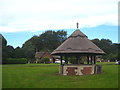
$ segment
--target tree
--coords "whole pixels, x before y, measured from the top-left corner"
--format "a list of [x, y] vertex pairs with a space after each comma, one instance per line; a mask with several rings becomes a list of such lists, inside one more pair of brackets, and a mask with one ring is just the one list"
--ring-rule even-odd
[[[40, 48], [40, 46], [41, 44], [38, 36], [34, 35], [30, 40], [27, 41], [32, 43], [30, 44], [32, 45], [36, 48], [34, 49]], [[27, 43], [27, 42], [26, 41], [26, 43]]]
[[41, 63], [49, 64], [50, 62], [50, 58], [49, 57], [45, 57], [41, 59]]
[[24, 47], [29, 45], [30, 46], [34, 47], [35, 50], [42, 51], [46, 51], [47, 50], [52, 51], [60, 45], [67, 37], [65, 36], [67, 36], [67, 32], [63, 30], [56, 31], [48, 30], [49, 31], [45, 31], [45, 32], [38, 36], [33, 36], [32, 38], [25, 42], [26, 43], [22, 46]]
[[2, 35], [1, 39], [2, 37], [2, 58], [4, 59], [8, 57], [7, 52], [7, 48], [6, 50], [7, 46], [7, 41]]
[[[39, 36], [39, 42], [38, 42], [39, 44], [38, 45], [40, 44], [42, 47], [43, 50], [49, 50], [49, 51], [53, 51], [54, 49], [57, 48], [63, 41], [66, 40], [67, 37], [67, 32], [63, 30], [59, 30], [55, 32], [55, 31], [49, 30]], [[40, 43], [39, 42], [40, 42]]]
[[13, 46], [9, 45], [7, 45], [7, 41], [2, 35], [2, 59], [11, 58], [13, 58], [14, 54], [13, 56], [14, 49]]
[[35, 52], [38, 51], [44, 51], [49, 50], [47, 51], [52, 51], [60, 45], [67, 37], [66, 38], [67, 32], [63, 30], [55, 31], [49, 30], [47, 31], [46, 31], [40, 35], [38, 36], [35, 35], [24, 43], [21, 49], [25, 52], [23, 52], [25, 56], [25, 57], [30, 59], [34, 59], [35, 55]]
[[120, 48], [118, 48], [120, 44], [113, 44], [111, 40], [107, 39], [103, 39], [99, 40], [100, 39], [95, 39], [91, 41], [94, 43], [103, 50], [103, 51], [107, 54], [103, 56], [104, 61], [105, 60], [108, 60], [113, 61], [118, 60], [118, 49]]
[[25, 54], [23, 48], [17, 47], [14, 49], [13, 57], [16, 58], [25, 58]]
[[7, 46], [7, 41], [1, 34], [2, 38], [2, 46]]
[[29, 40], [24, 43], [26, 44], [23, 44], [22, 48], [24, 52], [25, 57], [29, 59], [33, 59], [35, 56], [35, 47], [32, 43], [31, 40]]
[[14, 54], [14, 50], [13, 46], [9, 45], [7, 46], [6, 47], [6, 51], [9, 58], [13, 58], [14, 57], [13, 52]]

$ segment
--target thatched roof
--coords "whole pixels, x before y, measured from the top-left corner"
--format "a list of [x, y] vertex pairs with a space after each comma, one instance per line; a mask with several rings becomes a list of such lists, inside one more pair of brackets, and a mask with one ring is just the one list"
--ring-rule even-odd
[[43, 56], [44, 52], [36, 52], [35, 54], [35, 58], [41, 58]]
[[52, 52], [53, 55], [67, 54], [71, 53], [69, 54], [73, 53], [74, 54], [76, 53], [79, 54], [77, 53], [82, 54], [100, 54], [98, 55], [104, 54], [104, 51], [103, 51], [98, 47], [91, 41], [88, 39], [86, 35], [82, 33], [78, 28], [77, 30], [72, 33], [68, 38], [67, 40], [62, 43], [59, 47]]
[[51, 56], [51, 52], [47, 51], [43, 52], [36, 52], [35, 54], [35, 58], [39, 58], [40, 59], [46, 56], [52, 58], [60, 58], [60, 56], [52, 55]]

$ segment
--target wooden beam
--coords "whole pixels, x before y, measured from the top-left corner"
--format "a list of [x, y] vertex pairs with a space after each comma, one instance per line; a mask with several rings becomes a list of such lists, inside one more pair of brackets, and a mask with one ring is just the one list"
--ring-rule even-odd
[[79, 57], [77, 55], [76, 57], [76, 64], [78, 64], [78, 61]]
[[67, 65], [68, 63], [68, 56], [67, 58]]
[[78, 64], [82, 64], [80, 63], [81, 61], [79, 60], [81, 60], [79, 56], [78, 58]]
[[68, 64], [68, 56], [65, 56], [65, 64]]
[[94, 56], [94, 64], [96, 64], [96, 56]]
[[60, 56], [61, 66], [62, 64], [62, 56]]
[[75, 64], [78, 64], [78, 57], [76, 55], [76, 60]]
[[89, 56], [87, 56], [87, 64], [89, 64]]
[[91, 55], [90, 57], [91, 61], [90, 59], [91, 65], [92, 63], [93, 65], [92, 60], [93, 59]]

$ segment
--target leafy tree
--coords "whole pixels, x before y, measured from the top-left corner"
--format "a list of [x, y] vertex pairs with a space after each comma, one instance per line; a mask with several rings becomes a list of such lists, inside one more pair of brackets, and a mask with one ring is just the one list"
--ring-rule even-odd
[[7, 47], [7, 41], [2, 35], [2, 57], [3, 59], [8, 58], [12, 58], [13, 56], [14, 49], [13, 46], [8, 45]]
[[7, 46], [7, 41], [2, 35], [1, 39], [2, 37], [2, 58], [4, 59], [8, 57], [7, 52], [7, 48], [6, 50]]
[[43, 51], [48, 50], [53, 51], [56, 47], [57, 49], [58, 45], [60, 45], [67, 37], [66, 38], [67, 32], [63, 30], [56, 31], [48, 30], [49, 31], [45, 31], [45, 32], [38, 36], [33, 36], [32, 38], [25, 42], [25, 44], [23, 44], [23, 48], [26, 47], [28, 47], [28, 45], [34, 47], [34, 49], [38, 50], [39, 51]]
[[12, 54], [14, 54], [13, 57], [16, 58], [25, 58], [25, 54], [23, 48], [17, 47], [14, 49], [14, 53]]
[[[35, 35], [29, 40], [27, 40], [29, 41], [25, 43], [27, 43], [31, 42], [31, 45], [33, 45], [37, 51], [37, 48], [42, 48], [39, 46], [43, 43], [40, 43], [39, 37]], [[29, 45], [30, 45], [30, 44], [29, 43]]]
[[33, 59], [35, 55], [35, 47], [30, 40], [29, 40], [25, 42], [25, 45], [24, 43], [22, 48], [24, 52], [25, 57], [29, 59]]
[[50, 58], [48, 57], [44, 57], [43, 59], [42, 57], [41, 63], [45, 63], [46, 64], [50, 63]]
[[[39, 36], [39, 40], [41, 43], [40, 44], [42, 47], [43, 50], [49, 50], [49, 51], [52, 51], [60, 45], [67, 37], [66, 36], [67, 35], [67, 32], [63, 30], [60, 30], [56, 32], [55, 31], [49, 30]], [[39, 42], [38, 43], [39, 43]], [[39, 45], [39, 44], [38, 44]]]
[[99, 40], [100, 39], [95, 39], [91, 41], [94, 43], [103, 50], [103, 51], [107, 54], [103, 56], [104, 61], [105, 60], [108, 60], [113, 61], [118, 60], [118, 49], [120, 48], [118, 48], [120, 44], [113, 44], [111, 40], [107, 39], [103, 39]]
[[35, 55], [35, 52], [38, 51], [46, 51], [47, 50], [52, 51], [60, 45], [67, 37], [66, 38], [67, 32], [63, 30], [55, 31], [49, 30], [47, 31], [46, 31], [40, 35], [38, 36], [36, 36], [36, 35], [31, 38], [24, 43], [21, 49], [25, 52], [23, 52], [25, 56], [25, 57], [30, 59], [34, 59]]
[[14, 54], [13, 55], [14, 50], [13, 46], [9, 45], [7, 45], [7, 41], [1, 34], [1, 37], [0, 37], [2, 41], [2, 63], [4, 63], [7, 58], [13, 58]]
[[2, 46], [7, 46], [7, 41], [1, 34], [2, 38]]
[[15, 56], [13, 54], [14, 50], [13, 46], [9, 45], [7, 46], [6, 47], [6, 51], [9, 58], [13, 58]]

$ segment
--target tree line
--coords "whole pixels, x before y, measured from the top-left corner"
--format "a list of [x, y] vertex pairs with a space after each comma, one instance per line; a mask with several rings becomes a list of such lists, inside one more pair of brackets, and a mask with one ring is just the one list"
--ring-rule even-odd
[[[35, 59], [35, 52], [38, 51], [44, 51], [49, 50], [47, 51], [51, 52], [58, 47], [61, 43], [67, 39], [67, 31], [61, 30], [56, 31], [48, 30], [43, 33], [37, 36], [38, 35], [35, 35], [25, 42], [22, 46], [23, 47], [19, 47], [13, 48], [13, 46], [9, 45], [7, 45], [7, 41], [2, 35], [2, 56], [3, 60], [7, 58], [26, 58], [26, 59], [31, 61], [32, 63]], [[99, 47], [107, 54], [103, 56], [104, 61], [105, 60], [109, 60], [113, 61], [118, 60], [118, 48], [120, 44], [116, 43], [112, 43], [112, 41], [108, 39], [100, 39], [102, 40], [96, 39], [92, 39], [94, 40], [90, 40], [94, 43]]]
[[94, 40], [90, 40], [94, 43], [106, 53], [107, 54], [103, 55], [103, 59], [106, 60], [114, 61], [119, 60], [119, 53], [120, 47], [119, 49], [120, 45], [120, 44], [116, 43], [112, 43], [112, 41], [108, 39], [100, 39], [102, 40], [96, 39], [92, 39]]
[[51, 52], [59, 46], [63, 41], [67, 39], [67, 32], [63, 30], [54, 31], [50, 30], [49, 30], [47, 31], [46, 31], [38, 36], [36, 35], [35, 35], [25, 42], [22, 46], [23, 47], [19, 47], [13, 48], [13, 46], [7, 45], [7, 41], [2, 35], [2, 53], [3, 51], [2, 56], [3, 60], [7, 58], [26, 58], [32, 62], [35, 60], [35, 52], [38, 51], [44, 51], [49, 50], [47, 51]]

